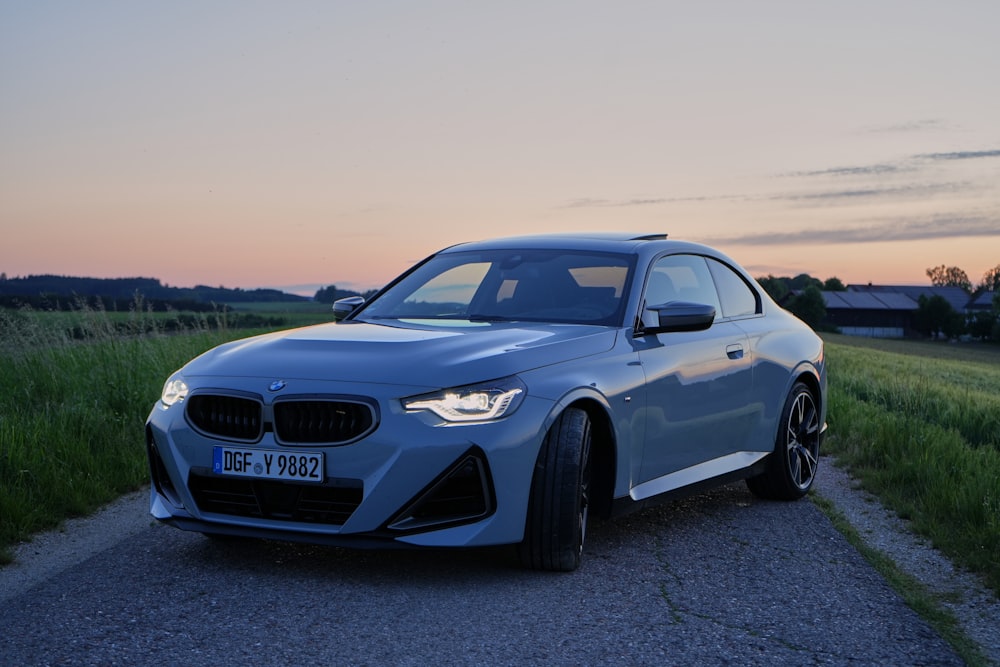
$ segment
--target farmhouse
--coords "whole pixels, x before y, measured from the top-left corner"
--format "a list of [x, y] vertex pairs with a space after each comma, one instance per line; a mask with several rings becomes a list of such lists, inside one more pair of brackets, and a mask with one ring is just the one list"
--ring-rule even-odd
[[993, 301], [995, 293], [990, 291], [983, 291], [968, 304], [967, 311], [972, 314], [979, 312], [990, 312], [993, 308]]
[[884, 338], [901, 338], [915, 334], [914, 317], [919, 307], [920, 298], [938, 296], [944, 298], [956, 312], [969, 316], [984, 303], [992, 305], [992, 293], [986, 293], [973, 300], [961, 287], [869, 285], [849, 285], [846, 291], [822, 291], [827, 313], [825, 323], [848, 335]]

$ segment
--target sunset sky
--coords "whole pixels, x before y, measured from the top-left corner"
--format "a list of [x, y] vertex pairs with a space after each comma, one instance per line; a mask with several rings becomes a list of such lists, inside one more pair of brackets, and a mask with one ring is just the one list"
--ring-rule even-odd
[[323, 284], [358, 289], [376, 288], [433, 250], [462, 241], [529, 233], [613, 230], [656, 232], [718, 246], [757, 275], [803, 273], [850, 282], [926, 284], [925, 268], [942, 264], [963, 268], [974, 283], [1000, 260], [1000, 3], [995, 0], [786, 2], [254, 2], [61, 2], [0, 0], [0, 270], [10, 277], [44, 273], [98, 277], [153, 277], [175, 286], [273, 287], [310, 294]]

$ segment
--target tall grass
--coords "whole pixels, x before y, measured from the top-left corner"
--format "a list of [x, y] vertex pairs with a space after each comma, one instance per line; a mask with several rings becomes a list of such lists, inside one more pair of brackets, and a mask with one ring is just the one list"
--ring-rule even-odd
[[9, 547], [35, 532], [56, 526], [64, 518], [86, 514], [124, 492], [138, 488], [148, 480], [142, 426], [168, 374], [193, 357], [212, 346], [248, 333], [229, 330], [220, 318], [212, 328], [203, 321], [182, 334], [163, 335], [163, 319], [142, 311], [140, 302], [128, 317], [113, 316], [98, 310], [80, 309], [69, 324], [62, 316], [54, 320], [50, 313], [0, 310], [0, 563], [9, 560]]
[[957, 563], [984, 576], [989, 586], [1000, 595], [1000, 356], [984, 355], [980, 363], [861, 348], [842, 340], [827, 343], [830, 389], [828, 450], [838, 456], [865, 485]]

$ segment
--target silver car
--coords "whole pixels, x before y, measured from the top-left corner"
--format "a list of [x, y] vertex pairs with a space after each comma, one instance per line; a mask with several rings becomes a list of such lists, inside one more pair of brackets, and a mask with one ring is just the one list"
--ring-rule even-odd
[[358, 297], [334, 304], [336, 322], [269, 334], [222, 345], [194, 359], [169, 378], [147, 421], [146, 438], [152, 481], [149, 511], [160, 521], [206, 534], [260, 537], [349, 546], [470, 547], [514, 543], [525, 567], [572, 571], [580, 561], [589, 514], [609, 516], [741, 478], [758, 497], [790, 500], [803, 496], [814, 482], [826, 411], [826, 374], [822, 341], [806, 325], [776, 305], [743, 269], [717, 250], [662, 235], [594, 234], [511, 238], [452, 246], [420, 262], [365, 303]]

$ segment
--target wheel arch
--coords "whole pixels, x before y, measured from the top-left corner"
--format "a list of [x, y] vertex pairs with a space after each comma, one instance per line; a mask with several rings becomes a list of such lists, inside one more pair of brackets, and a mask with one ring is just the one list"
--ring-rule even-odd
[[827, 392], [825, 371], [822, 366], [818, 368], [811, 364], [804, 364], [793, 373], [791, 385], [786, 389], [786, 395], [796, 383], [801, 382], [807, 386], [816, 404], [821, 420], [820, 426], [825, 430], [827, 410]]
[[587, 414], [591, 423], [591, 491], [590, 508], [592, 515], [604, 518], [610, 515], [617, 467], [617, 444], [612, 421], [607, 406], [595, 397], [582, 396], [562, 406], [562, 410], [572, 407], [584, 410]]
[[825, 405], [825, 401], [818, 377], [813, 372], [804, 371], [795, 376], [792, 386], [800, 382], [806, 385], [809, 389], [822, 415], [824, 411]]

